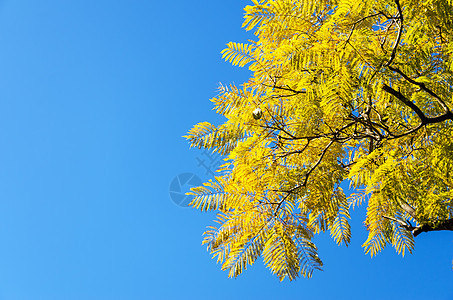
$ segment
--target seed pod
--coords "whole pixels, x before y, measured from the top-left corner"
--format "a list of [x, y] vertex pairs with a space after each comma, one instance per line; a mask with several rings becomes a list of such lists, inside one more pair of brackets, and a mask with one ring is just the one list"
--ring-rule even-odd
[[256, 108], [253, 112], [253, 118], [256, 120], [260, 119], [262, 116], [262, 110], [260, 108]]

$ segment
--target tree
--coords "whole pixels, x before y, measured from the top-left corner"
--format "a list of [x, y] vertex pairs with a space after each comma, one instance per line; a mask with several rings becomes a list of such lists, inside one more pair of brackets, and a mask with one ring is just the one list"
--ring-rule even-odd
[[[208, 227], [203, 242], [231, 276], [237, 276], [260, 256], [273, 273], [282, 280], [287, 276], [291, 281], [301, 274], [308, 277], [323, 266], [311, 237], [315, 234], [328, 231], [338, 245], [350, 243], [350, 209], [362, 204], [367, 205], [366, 224], [369, 235], [363, 245], [365, 252], [373, 256], [390, 244], [402, 255], [413, 250], [415, 237], [421, 233], [437, 230], [453, 230], [453, 92], [453, 0], [320, 0], [253, 0], [253, 5], [245, 6], [245, 30], [254, 30], [256, 40], [246, 44], [229, 42], [222, 56], [234, 65], [248, 67], [253, 75], [241, 87], [221, 85], [219, 95], [212, 100], [218, 113], [226, 117], [226, 122], [218, 126], [205, 122], [195, 125], [186, 136], [194, 147], [212, 149], [227, 157], [216, 178], [193, 190], [192, 206], [203, 211], [216, 210], [218, 227]], [[340, 185], [348, 181], [353, 191], [348, 197]]]

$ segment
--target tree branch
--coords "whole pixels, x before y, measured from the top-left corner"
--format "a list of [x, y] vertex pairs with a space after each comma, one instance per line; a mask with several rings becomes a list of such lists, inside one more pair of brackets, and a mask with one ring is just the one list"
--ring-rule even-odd
[[316, 163], [310, 169], [304, 176], [305, 178], [303, 184], [297, 185], [287, 191], [280, 191], [286, 193], [286, 194], [283, 198], [278, 204], [274, 212], [274, 215], [277, 215], [278, 211], [282, 205], [289, 195], [293, 193], [297, 190], [302, 187], [306, 187], [307, 185], [310, 174], [316, 169], [321, 162], [323, 158], [332, 144], [334, 143], [334, 140], [331, 140], [327, 146], [325, 147]]
[[416, 128], [419, 128], [424, 125], [442, 122], [446, 120], [453, 120], [453, 113], [449, 110], [448, 110], [443, 114], [439, 116], [435, 117], [427, 117], [421, 110], [421, 109], [403, 95], [398, 91], [395, 90], [389, 86], [385, 84], [382, 86], [383, 90], [391, 94], [397, 98], [407, 106], [411, 108], [418, 116], [421, 120], [422, 124]]
[[416, 113], [423, 123], [427, 120], [427, 118], [418, 106], [417, 106], [398, 91], [395, 90], [391, 87], [386, 84], [384, 84], [382, 88], [385, 91], [389, 93], [397, 98]]
[[352, 24], [352, 27], [349, 35], [345, 43], [345, 48], [346, 46], [346, 44], [348, 44], [351, 38], [356, 26], [360, 23], [369, 18], [376, 17], [374, 16], [382, 15], [388, 18], [384, 13], [380, 11], [380, 12], [364, 17], [356, 21]]
[[453, 219], [446, 219], [448, 220], [437, 221], [435, 225], [423, 224], [419, 226], [416, 227], [412, 232], [415, 238], [416, 237], [420, 234], [420, 233], [433, 231], [437, 231], [446, 230], [453, 231]]
[[389, 69], [399, 74], [405, 79], [411, 83], [418, 86], [418, 87], [432, 96], [437, 100], [446, 113], [450, 110], [443, 100], [423, 83], [422, 82], [418, 82], [414, 80], [405, 74], [399, 69], [395, 67], [389, 66], [388, 67]]
[[412, 233], [414, 237], [416, 237], [420, 234], [424, 232], [436, 231], [440, 231], [444, 230], [453, 231], [453, 219], [449, 219], [435, 222], [435, 225], [426, 224], [422, 224], [418, 226], [413, 226], [408, 222], [404, 222], [393, 217], [385, 216], [383, 216], [384, 218], [395, 222], [399, 224], [399, 225]]
[[403, 28], [403, 18], [402, 11], [399, 0], [395, 0], [396, 6], [397, 4], [398, 14], [398, 18], [400, 22], [399, 29], [398, 33], [397, 38], [393, 47], [392, 51], [391, 56], [387, 63], [384, 64], [385, 67], [389, 66], [393, 61], [395, 59], [396, 55], [397, 48], [400, 42], [402, 34]]

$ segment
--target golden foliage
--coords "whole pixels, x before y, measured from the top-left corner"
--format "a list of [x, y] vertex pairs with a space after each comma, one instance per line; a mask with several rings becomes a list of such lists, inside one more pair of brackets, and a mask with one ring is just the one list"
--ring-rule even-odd
[[[253, 73], [249, 81], [238, 87], [233, 85], [220, 87], [218, 96], [212, 99], [217, 112], [228, 120], [219, 126], [204, 122], [195, 125], [186, 137], [194, 147], [211, 149], [225, 155], [227, 159], [220, 176], [192, 190], [192, 206], [203, 211], [213, 210], [218, 212], [217, 225], [208, 227], [203, 242], [232, 278], [238, 275], [261, 256], [270, 270], [282, 280], [287, 277], [292, 280], [301, 275], [310, 277], [313, 271], [323, 266], [311, 237], [315, 234], [328, 231], [337, 244], [349, 245], [351, 234], [349, 222], [351, 207], [367, 204], [366, 225], [370, 235], [363, 245], [367, 253], [375, 255], [390, 243], [402, 255], [413, 250], [415, 231], [425, 225], [434, 230], [443, 221], [453, 218], [453, 131], [451, 110], [453, 98], [453, 2], [449, 0], [416, 1], [412, 0], [319, 0], [252, 0], [252, 4], [245, 7], [243, 28], [254, 31], [256, 39], [248, 44], [230, 42], [222, 53], [225, 60], [237, 66], [247, 66]], [[348, 180], [354, 191], [348, 197], [339, 185]]]

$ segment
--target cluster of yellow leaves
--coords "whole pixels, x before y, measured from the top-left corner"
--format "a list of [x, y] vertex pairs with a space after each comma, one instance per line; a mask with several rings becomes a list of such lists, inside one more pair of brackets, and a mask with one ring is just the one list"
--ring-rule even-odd
[[[451, 119], [420, 126], [420, 117], [406, 102], [414, 103], [427, 117], [433, 118], [443, 113], [443, 109], [452, 107], [453, 76], [453, 0], [412, 0], [252, 0], [253, 4], [245, 7], [244, 29], [255, 30], [256, 40], [249, 44], [229, 42], [222, 57], [236, 66], [248, 66], [254, 75], [240, 87], [221, 85], [219, 95], [212, 99], [217, 113], [224, 115], [228, 120], [219, 126], [204, 122], [195, 125], [186, 136], [193, 147], [213, 149], [227, 157], [222, 174], [200, 187], [193, 189], [193, 206], [204, 211], [218, 210], [217, 226], [208, 227], [204, 242], [230, 276], [236, 276], [262, 256], [266, 265], [282, 280], [287, 276], [291, 281], [301, 274], [308, 277], [323, 266], [312, 239], [313, 234], [328, 231], [338, 244], [349, 244], [351, 233], [348, 221], [350, 208], [363, 203], [368, 205], [366, 222], [370, 234], [364, 245], [366, 252], [375, 255], [387, 244], [392, 244], [399, 253], [411, 252], [414, 246], [412, 233], [399, 225], [407, 221], [433, 223], [453, 217], [452, 189], [453, 149], [453, 128]], [[356, 192], [347, 197], [339, 185], [347, 179]], [[407, 100], [397, 99], [394, 93], [401, 93]], [[261, 115], [253, 114], [258, 109]]]

